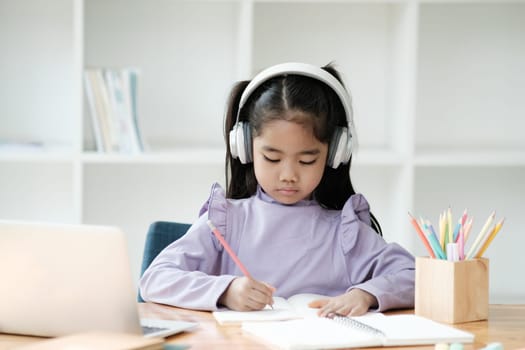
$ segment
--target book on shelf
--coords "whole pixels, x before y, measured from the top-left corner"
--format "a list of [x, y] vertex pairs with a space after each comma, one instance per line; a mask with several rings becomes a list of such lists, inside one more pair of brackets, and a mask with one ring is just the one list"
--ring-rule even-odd
[[130, 106], [132, 118], [131, 118], [133, 125], [135, 129], [137, 146], [142, 152], [144, 149], [144, 145], [139, 128], [138, 117], [138, 110], [137, 106], [138, 96], [137, 90], [138, 80], [138, 71], [133, 69], [126, 69], [127, 73], [125, 76], [127, 80], [126, 85], [130, 92], [129, 96], [130, 98], [128, 102]]
[[234, 311], [226, 309], [213, 312], [213, 316], [219, 324], [242, 324], [243, 332], [250, 334], [272, 345], [287, 349], [315, 349], [322, 348], [331, 349], [335, 348], [415, 345], [432, 344], [439, 342], [472, 342], [474, 338], [473, 334], [456, 329], [450, 326], [438, 323], [422, 317], [409, 314], [395, 315], [387, 315], [372, 312], [356, 317], [342, 317], [326, 318], [317, 316], [318, 309], [307, 307], [312, 300], [328, 298], [322, 295], [305, 293], [295, 295], [288, 298], [274, 297], [273, 309], [268, 306], [264, 310], [246, 312]]
[[85, 70], [84, 81], [88, 107], [97, 151], [102, 152], [114, 152], [132, 154], [141, 152], [143, 148], [138, 121], [137, 104], [137, 71], [129, 68], [121, 69], [99, 68], [91, 68]]
[[93, 69], [85, 70], [84, 79], [84, 84], [91, 122], [93, 132], [95, 140], [95, 144], [97, 151], [104, 152], [108, 150], [109, 145], [106, 144], [110, 136], [105, 135], [106, 129], [104, 123], [104, 113], [102, 103], [98, 89], [99, 84], [97, 75], [97, 71]]

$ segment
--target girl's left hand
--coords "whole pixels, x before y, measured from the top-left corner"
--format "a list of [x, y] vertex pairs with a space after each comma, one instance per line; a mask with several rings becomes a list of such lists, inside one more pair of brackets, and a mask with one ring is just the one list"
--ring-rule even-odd
[[376, 307], [378, 303], [376, 298], [371, 294], [363, 290], [357, 288], [338, 296], [325, 299], [320, 299], [310, 302], [308, 306], [314, 308], [319, 308], [318, 315], [321, 317], [326, 317], [334, 314], [346, 316], [359, 316], [365, 314], [370, 307]]

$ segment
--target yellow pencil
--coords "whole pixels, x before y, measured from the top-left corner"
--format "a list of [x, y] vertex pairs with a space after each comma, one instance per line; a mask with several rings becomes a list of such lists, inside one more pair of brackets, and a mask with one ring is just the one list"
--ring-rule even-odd
[[444, 249], [445, 235], [445, 230], [443, 216], [444, 215], [440, 214], [439, 219], [439, 241], [442, 248], [443, 249]]
[[484, 253], [490, 244], [501, 228], [504, 222], [504, 218], [497, 223], [493, 229], [485, 242], [478, 252], [475, 257], [480, 258]]
[[447, 214], [448, 234], [448, 241], [449, 243], [453, 243], [454, 242], [453, 237], [452, 218], [451, 209], [449, 206]]
[[470, 249], [466, 257], [466, 259], [470, 259], [474, 257], [474, 254], [479, 248], [480, 243], [483, 241], [487, 230], [492, 223], [494, 219], [495, 215], [495, 212], [492, 212], [492, 213], [487, 220], [485, 224], [476, 238], [476, 239]]

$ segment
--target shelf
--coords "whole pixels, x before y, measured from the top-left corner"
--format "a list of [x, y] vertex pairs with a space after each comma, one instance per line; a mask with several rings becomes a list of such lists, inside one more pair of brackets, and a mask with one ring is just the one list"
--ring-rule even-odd
[[[523, 303], [523, 292], [525, 288], [525, 280], [520, 278], [508, 278], [508, 271], [514, 271], [518, 260], [523, 261], [523, 239], [521, 234], [524, 223], [523, 216], [523, 197], [525, 193], [525, 167], [503, 166], [499, 167], [461, 167], [457, 168], [441, 167], [428, 167], [416, 169], [414, 186], [415, 198], [412, 214], [429, 219], [435, 226], [438, 221], [440, 213], [450, 206], [456, 221], [466, 207], [473, 218], [472, 231], [467, 243], [468, 248], [472, 244], [491, 212], [496, 210], [496, 220], [505, 217], [505, 222], [500, 232], [485, 254], [490, 261], [490, 302], [495, 303], [508, 302], [511, 295]], [[419, 255], [425, 255], [423, 246], [419, 241], [418, 248], [415, 253]], [[521, 293], [522, 299], [515, 297]]]
[[77, 193], [73, 190], [75, 179], [75, 171], [72, 164], [52, 161], [37, 161], [31, 160], [26, 163], [18, 161], [14, 163], [0, 163], [0, 186], [2, 195], [0, 201], [0, 217], [4, 219], [23, 220], [50, 221], [73, 223], [77, 219], [74, 205]]
[[121, 227], [127, 235], [133, 273], [138, 278], [140, 271], [141, 258], [144, 247], [144, 239], [149, 224], [160, 220], [192, 223], [197, 217], [202, 206], [209, 197], [211, 187], [214, 182], [224, 183], [224, 168], [222, 164], [202, 164], [179, 162], [175, 164], [167, 163], [165, 159], [151, 163], [134, 162], [107, 163], [107, 162], [88, 164], [84, 165], [83, 184], [84, 194], [82, 203], [84, 210], [83, 223], [115, 225]]
[[[351, 170], [353, 185], [369, 199], [373, 211], [381, 223], [386, 241], [398, 242], [417, 255], [421, 245], [408, 222], [406, 210], [431, 216], [448, 205], [471, 207], [482, 216], [489, 205], [508, 215], [507, 232], [520, 232], [521, 203], [525, 195], [525, 106], [522, 95], [525, 88], [525, 0], [158, 0], [58, 0], [44, 4], [38, 0], [0, 0], [0, 101], [0, 214], [7, 219], [46, 220], [121, 226], [127, 234], [136, 276], [147, 227], [154, 220], [194, 221], [214, 182], [224, 183], [224, 157], [223, 119], [229, 92], [236, 80], [251, 79], [259, 70], [283, 61], [301, 61], [321, 65], [334, 61], [352, 95], [357, 144]], [[140, 154], [96, 153], [95, 144], [82, 83], [83, 70], [88, 67], [138, 68], [138, 122], [146, 152]], [[515, 265], [504, 251], [525, 245], [524, 237], [513, 236], [514, 242], [502, 240], [490, 251], [503, 257], [494, 260], [495, 275], [502, 276]], [[507, 288], [490, 285], [501, 296], [519, 293], [525, 297], [525, 285], [519, 281]]]
[[24, 1], [0, 0], [0, 45], [2, 52], [0, 59], [0, 101], [0, 140], [18, 141], [23, 140], [48, 143], [53, 142], [72, 144], [76, 141], [75, 127], [78, 121], [75, 117], [78, 91], [75, 71], [73, 23], [73, 2], [69, 0], [56, 0], [47, 4], [37, 1]]
[[[226, 99], [233, 82], [237, 77], [237, 43], [239, 32], [237, 25], [239, 6], [239, 1], [162, 1], [153, 5], [147, 1], [127, 1], [124, 7], [121, 1], [107, 0], [85, 0], [85, 67], [135, 67], [139, 70], [138, 83], [138, 121], [144, 142], [155, 149], [165, 146], [174, 147], [178, 144], [184, 144], [190, 147], [198, 147], [202, 145], [219, 146], [223, 144], [222, 125]], [[115, 27], [117, 17], [119, 29]]]
[[56, 163], [71, 162], [76, 158], [76, 154], [72, 151], [70, 147], [64, 146], [44, 146], [32, 144], [0, 144], [0, 162], [10, 162], [33, 163], [31, 162], [40, 163]]
[[418, 59], [418, 88], [416, 120], [415, 143], [417, 148], [449, 146], [460, 150], [473, 148], [479, 145], [489, 145], [496, 149], [512, 149], [525, 150], [525, 139], [522, 134], [525, 127], [525, 106], [523, 102], [523, 96], [525, 76], [525, 41], [522, 36], [525, 31], [525, 2], [503, 2], [437, 3], [425, 3], [420, 5], [420, 25]]
[[182, 149], [151, 152], [147, 152], [140, 154], [132, 155], [118, 154], [84, 153], [82, 157], [83, 162], [90, 164], [224, 164], [225, 151], [217, 148], [190, 148], [186, 149]]
[[512, 150], [502, 151], [489, 150], [485, 151], [481, 150], [475, 151], [458, 150], [456, 151], [433, 151], [419, 152], [415, 157], [414, 164], [417, 166], [428, 167], [437, 166], [445, 167], [452, 166], [456, 167], [460, 166], [467, 167], [473, 166], [496, 167], [504, 166], [517, 167], [521, 167], [525, 166], [525, 150], [521, 152]]
[[[405, 69], [407, 47], [413, 47], [411, 32], [404, 29], [416, 22], [415, 16], [408, 14], [410, 5], [402, 2], [353, 2], [341, 1], [331, 2], [308, 1], [304, 2], [256, 2], [254, 6], [253, 33], [253, 73], [279, 62], [294, 61], [306, 61], [319, 66], [334, 62], [352, 96], [355, 124], [360, 145], [364, 147], [379, 148], [398, 148], [403, 139], [396, 138], [394, 133], [396, 120], [402, 120], [407, 114], [407, 110], [401, 107], [407, 98], [406, 90], [400, 86], [409, 79], [410, 75]], [[396, 76], [403, 76], [404, 81], [396, 80]], [[296, 38], [308, 38], [303, 41]]]
[[352, 159], [352, 165], [357, 164], [355, 165], [386, 166], [402, 166], [405, 162], [405, 158], [400, 154], [394, 151], [385, 150], [381, 149], [372, 149], [359, 149], [353, 154]]

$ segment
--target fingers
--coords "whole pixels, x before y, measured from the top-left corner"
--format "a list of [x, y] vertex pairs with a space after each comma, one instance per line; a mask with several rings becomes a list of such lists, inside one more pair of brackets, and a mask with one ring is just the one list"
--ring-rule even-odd
[[352, 309], [347, 306], [331, 304], [329, 304], [324, 307], [320, 309], [318, 313], [320, 317], [328, 317], [341, 316], [345, 316], [349, 315], [352, 311]]
[[317, 308], [319, 309], [317, 313], [319, 317], [324, 317], [328, 316], [329, 313], [333, 313], [334, 311], [334, 306], [333, 299], [317, 299], [312, 301], [307, 305], [312, 308]]
[[352, 289], [352, 290], [344, 294], [334, 297], [312, 301], [308, 306], [319, 308], [318, 315], [321, 317], [329, 317], [334, 315], [351, 316], [359, 316], [365, 314], [371, 306], [377, 306], [377, 300], [375, 296], [361, 289]]
[[274, 287], [265, 283], [257, 281], [247, 277], [236, 277], [230, 284], [225, 291], [220, 297], [218, 301], [220, 305], [223, 305], [233, 310], [244, 311], [260, 310], [269, 304], [273, 304], [273, 293], [276, 289]]
[[328, 303], [319, 309], [318, 314], [321, 317], [331, 317], [339, 315], [342, 316], [360, 316], [364, 314], [368, 311], [368, 307], [364, 305], [360, 304], [342, 304], [336, 302]]
[[269, 284], [265, 282], [262, 282], [265, 286], [271, 290], [273, 294], [276, 290], [276, 288]]
[[332, 303], [327, 303], [323, 307], [322, 306], [318, 312], [318, 316], [323, 317], [332, 317], [338, 315], [346, 315], [340, 307], [338, 307]]
[[344, 316], [357, 316], [362, 315], [367, 312], [368, 308], [364, 305], [360, 303], [353, 303], [341, 298], [336, 297], [328, 299], [323, 299], [312, 301], [309, 305], [310, 307], [319, 308], [317, 314], [321, 317], [331, 317], [339, 315]]
[[259, 310], [263, 309], [267, 305], [273, 305], [273, 293], [275, 289], [274, 287], [266, 283], [255, 280], [251, 278], [241, 277], [239, 282], [242, 283], [241, 289], [239, 291], [237, 298], [238, 302], [242, 305], [240, 309], [243, 311]]
[[319, 309], [317, 313], [319, 317], [329, 317], [331, 313], [332, 315], [341, 311], [340, 308], [334, 300], [333, 298], [329, 299], [319, 299], [312, 301], [307, 305], [312, 308], [317, 308]]
[[252, 291], [249, 296], [251, 301], [257, 305], [257, 309], [261, 309], [268, 305], [273, 305], [273, 294], [276, 289], [272, 286], [264, 282], [260, 282], [252, 279], [253, 284], [251, 285]]

